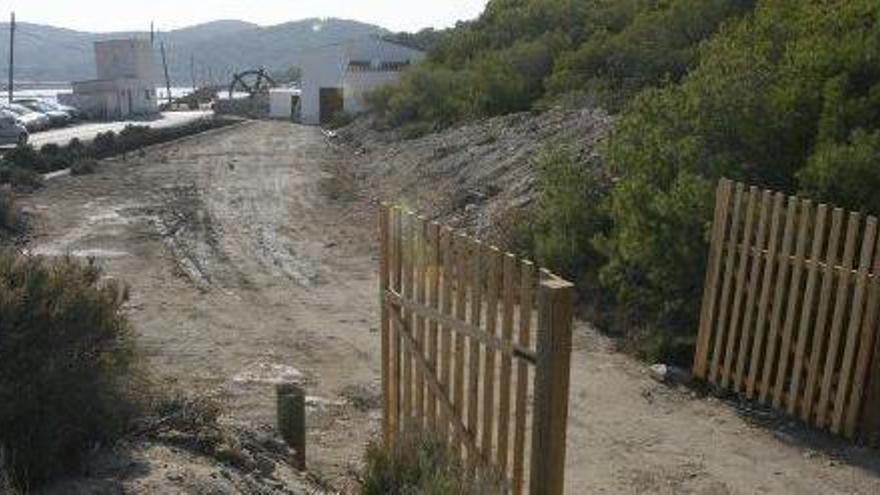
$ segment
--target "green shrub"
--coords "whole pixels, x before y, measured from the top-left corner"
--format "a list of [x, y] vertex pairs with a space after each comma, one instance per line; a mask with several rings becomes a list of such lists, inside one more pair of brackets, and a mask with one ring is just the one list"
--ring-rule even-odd
[[355, 117], [351, 114], [345, 111], [341, 111], [334, 114], [329, 123], [327, 127], [334, 130], [339, 129], [348, 125], [354, 121]]
[[18, 145], [3, 156], [3, 162], [9, 166], [41, 172], [45, 172], [43, 161], [34, 147], [30, 145]]
[[118, 145], [116, 132], [111, 131], [97, 134], [92, 142], [91, 147], [93, 153], [96, 158], [105, 158], [113, 155], [118, 152]]
[[121, 309], [128, 293], [118, 282], [102, 279], [102, 271], [91, 262], [85, 264], [69, 258], [52, 261], [6, 251], [0, 254], [0, 445], [7, 450], [10, 473], [16, 481], [32, 486], [76, 468], [83, 454], [99, 444], [110, 442], [124, 431], [132, 418], [145, 408], [149, 390], [137, 365], [138, 361], [132, 331]]
[[74, 160], [84, 157], [87, 153], [87, 148], [78, 138], [74, 138], [69, 141], [66, 150], [70, 157]]
[[443, 442], [423, 434], [409, 434], [401, 437], [393, 449], [388, 449], [372, 444], [368, 449], [365, 461], [366, 466], [361, 476], [361, 495], [403, 495], [414, 494], [437, 495], [489, 495], [506, 493], [497, 477], [488, 471], [477, 466], [468, 466], [454, 456]]
[[4, 239], [8, 234], [19, 230], [23, 222], [21, 212], [16, 204], [14, 194], [8, 189], [0, 187], [0, 244], [3, 244]]
[[97, 160], [86, 158], [78, 160], [72, 165], [70, 169], [71, 175], [75, 176], [79, 176], [93, 174], [96, 170], [98, 166]]
[[810, 195], [856, 211], [868, 211], [875, 214], [880, 213], [880, 130], [866, 131], [858, 128], [848, 142], [827, 144], [819, 148], [797, 176], [804, 192]]
[[5, 164], [0, 164], [0, 185], [9, 185], [15, 190], [21, 192], [31, 192], [42, 187], [45, 182], [41, 174], [31, 169], [26, 169], [14, 166], [10, 166]]
[[126, 152], [152, 144], [154, 137], [154, 130], [147, 126], [128, 125], [118, 134], [118, 141], [119, 151]]
[[40, 150], [40, 158], [42, 162], [42, 167], [48, 171], [62, 170], [68, 168], [72, 165], [74, 158], [69, 151], [69, 150], [58, 145], [50, 143], [43, 146]]

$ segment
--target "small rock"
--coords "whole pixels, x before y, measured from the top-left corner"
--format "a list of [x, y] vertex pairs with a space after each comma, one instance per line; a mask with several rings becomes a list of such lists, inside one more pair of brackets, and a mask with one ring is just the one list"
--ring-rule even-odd
[[648, 370], [651, 377], [660, 382], [664, 382], [668, 379], [669, 375], [669, 368], [664, 364], [657, 364], [650, 366]]

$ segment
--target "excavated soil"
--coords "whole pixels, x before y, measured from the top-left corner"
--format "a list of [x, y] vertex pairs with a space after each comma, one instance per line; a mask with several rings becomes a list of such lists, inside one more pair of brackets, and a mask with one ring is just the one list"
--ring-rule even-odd
[[[584, 153], [595, 153], [595, 144], [612, 124], [602, 112], [553, 112], [538, 116], [523, 114], [492, 120], [405, 142], [356, 123], [331, 140], [316, 129], [275, 122], [253, 122], [158, 147], [131, 161], [105, 161], [94, 176], [57, 178], [25, 202], [35, 221], [31, 251], [96, 257], [111, 276], [127, 281], [133, 289], [129, 313], [155, 372], [186, 390], [221, 399], [227, 421], [245, 429], [243, 444], [252, 445], [274, 420], [274, 383], [298, 379], [309, 389], [309, 466], [318, 475], [345, 490], [348, 470], [361, 459], [363, 447], [377, 432], [380, 419], [374, 200], [400, 198], [434, 218], [446, 220], [478, 234], [491, 235], [493, 221], [529, 202], [534, 190], [534, 157], [546, 142], [565, 132], [583, 138]], [[573, 360], [567, 475], [568, 493], [880, 493], [880, 455], [734, 404], [709, 399], [690, 389], [655, 382], [641, 363], [614, 351], [612, 342], [582, 322], [577, 323]], [[155, 440], [126, 451], [123, 493], [273, 493], [283, 476], [267, 480], [255, 474], [239, 473], [232, 485], [199, 484], [231, 470]]]

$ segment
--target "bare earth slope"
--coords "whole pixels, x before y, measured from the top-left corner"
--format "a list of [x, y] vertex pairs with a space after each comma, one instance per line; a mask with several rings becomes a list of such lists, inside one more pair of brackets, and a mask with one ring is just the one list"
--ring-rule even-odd
[[[128, 162], [107, 162], [94, 176], [59, 178], [28, 201], [38, 223], [31, 249], [44, 254], [95, 255], [111, 274], [132, 284], [131, 317], [157, 372], [187, 389], [208, 392], [224, 399], [230, 420], [254, 427], [274, 420], [272, 383], [302, 376], [313, 396], [309, 413], [310, 465], [333, 480], [346, 472], [378, 428], [379, 361], [372, 198], [403, 195], [426, 213], [482, 233], [493, 219], [485, 205], [497, 205], [499, 214], [529, 194], [507, 192], [520, 182], [525, 192], [534, 175], [527, 167], [541, 140], [553, 135], [551, 124], [583, 134], [587, 143], [600, 133], [599, 119], [551, 114], [542, 117], [520, 116], [476, 124], [406, 143], [384, 141], [362, 130], [360, 147], [333, 148], [318, 130], [281, 123], [250, 123], [155, 148]], [[612, 350], [611, 342], [579, 322], [575, 341], [568, 465], [568, 493], [880, 493], [880, 455], [776, 421], [761, 426], [729, 405], [655, 382], [644, 371], [644, 365]], [[218, 467], [195, 464], [182, 475], [166, 472], [161, 462], [150, 462], [125, 485], [163, 478], [162, 490], [199, 493], [186, 483], [198, 472], [222, 476]], [[468, 191], [495, 184], [494, 194], [454, 200], [458, 183]], [[328, 169], [352, 182], [347, 189], [334, 187]], [[485, 180], [472, 176], [480, 170], [488, 174]]]

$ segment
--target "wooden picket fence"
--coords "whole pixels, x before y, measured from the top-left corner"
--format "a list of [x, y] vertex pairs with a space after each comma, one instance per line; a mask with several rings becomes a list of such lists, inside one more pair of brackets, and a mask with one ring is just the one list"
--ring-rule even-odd
[[393, 446], [400, 434], [412, 430], [430, 431], [449, 442], [452, 451], [473, 462], [493, 468], [506, 481], [511, 492], [557, 495], [563, 492], [570, 364], [573, 286], [530, 263], [396, 207], [382, 206], [380, 213], [380, 273], [384, 439], [387, 446]]
[[880, 253], [877, 218], [771, 192], [722, 179], [719, 185], [694, 368], [694, 375], [720, 387], [760, 401], [819, 428], [854, 439], [857, 434], [875, 435], [880, 417], [880, 392], [870, 392], [880, 387], [875, 349], [878, 308], [880, 301]]

